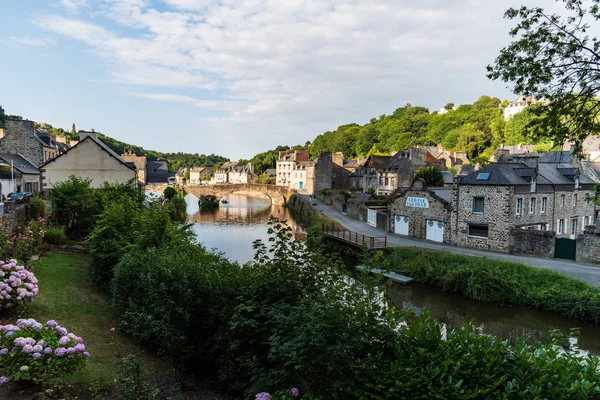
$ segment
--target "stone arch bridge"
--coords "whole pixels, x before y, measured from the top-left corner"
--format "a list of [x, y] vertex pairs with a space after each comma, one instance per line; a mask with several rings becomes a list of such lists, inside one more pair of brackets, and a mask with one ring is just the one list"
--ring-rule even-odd
[[[293, 193], [289, 187], [261, 184], [255, 184], [249, 183], [247, 184], [227, 184], [205, 185], [183, 185], [187, 194], [192, 194], [199, 198], [209, 195], [213, 195], [220, 199], [226, 195], [235, 193], [252, 195], [253, 194], [261, 194], [270, 198], [273, 205], [286, 205], [286, 200]], [[148, 185], [144, 188], [147, 190], [163, 193], [164, 189], [169, 185]]]

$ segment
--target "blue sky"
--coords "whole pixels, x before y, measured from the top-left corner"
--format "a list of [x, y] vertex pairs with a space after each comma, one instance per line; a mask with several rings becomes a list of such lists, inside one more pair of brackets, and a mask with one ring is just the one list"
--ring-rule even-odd
[[483, 94], [512, 99], [514, 95], [502, 83], [486, 80], [485, 67], [509, 41], [510, 22], [501, 19], [505, 9], [521, 2], [417, 0], [342, 1], [338, 0], [94, 0], [0, 0], [0, 51], [0, 103], [7, 112], [68, 129], [74, 122], [79, 129], [93, 128], [122, 141], [165, 152], [216, 153], [233, 159], [246, 158], [279, 145], [302, 144], [323, 132], [351, 122], [363, 123], [408, 103], [438, 109], [448, 102], [471, 103]]

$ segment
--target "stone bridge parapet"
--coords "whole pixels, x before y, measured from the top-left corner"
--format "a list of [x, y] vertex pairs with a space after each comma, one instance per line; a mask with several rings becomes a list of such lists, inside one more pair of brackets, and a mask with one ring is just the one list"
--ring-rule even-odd
[[[225, 195], [237, 193], [252, 194], [260, 194], [265, 195], [270, 198], [273, 205], [285, 205], [287, 198], [291, 195], [291, 191], [289, 187], [261, 184], [255, 184], [250, 183], [246, 184], [227, 184], [205, 185], [183, 185], [187, 194], [192, 194], [199, 198], [203, 196], [213, 195], [220, 199]], [[148, 185], [144, 188], [147, 190], [163, 193], [164, 189], [169, 185]]]

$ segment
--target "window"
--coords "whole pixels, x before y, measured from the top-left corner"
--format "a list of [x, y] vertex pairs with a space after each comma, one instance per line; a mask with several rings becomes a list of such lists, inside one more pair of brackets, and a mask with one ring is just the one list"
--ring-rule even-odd
[[535, 213], [536, 205], [536, 197], [535, 199], [534, 197], [530, 199], [530, 203], [529, 212], [530, 214], [534, 214]]
[[469, 231], [468, 235], [471, 237], [484, 238], [488, 238], [489, 229], [488, 225], [469, 224]]
[[571, 222], [571, 235], [576, 235], [577, 233], [577, 219], [572, 219]]
[[395, 179], [393, 176], [391, 179], [391, 186], [395, 187]]
[[580, 189], [580, 181], [579, 177], [575, 177], [574, 181], [575, 183], [575, 189]]
[[476, 180], [488, 180], [490, 173], [479, 173], [477, 176]]
[[516, 201], [516, 215], [522, 215], [523, 211], [523, 199], [521, 198], [517, 198]]
[[535, 177], [531, 177], [530, 184], [530, 191], [531, 193], [535, 193], [536, 189], [536, 181]]
[[565, 229], [564, 228], [564, 220], [562, 219], [558, 219], [557, 222], [557, 228], [556, 232], [557, 234], [561, 234], [563, 233]]
[[473, 200], [473, 213], [482, 214], [484, 213], [484, 197], [474, 197]]
[[547, 211], [547, 202], [548, 198], [547, 197], [543, 197], [541, 200], [541, 213], [546, 213]]
[[565, 195], [563, 194], [561, 195], [560, 206], [563, 207], [565, 206]]
[[389, 184], [389, 178], [386, 177], [385, 180], [385, 186], [388, 186]]
[[573, 207], [576, 207], [577, 205], [578, 196], [575, 192], [573, 195]]
[[380, 175], [379, 180], [379, 185], [382, 186], [383, 184], [383, 179]]

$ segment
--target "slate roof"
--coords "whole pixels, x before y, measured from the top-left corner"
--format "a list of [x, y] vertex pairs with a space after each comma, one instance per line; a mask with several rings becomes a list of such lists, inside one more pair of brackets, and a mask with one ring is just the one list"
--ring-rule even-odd
[[[486, 166], [464, 177], [460, 180], [460, 184], [477, 185], [495, 185], [510, 186], [531, 185], [528, 178], [537, 174], [536, 182], [540, 185], [554, 184], [561, 185], [568, 185], [574, 183], [574, 176], [579, 173], [579, 169], [573, 167], [567, 163], [562, 164], [544, 163], [539, 163], [537, 171], [522, 163], [497, 163]], [[594, 182], [591, 179], [584, 175], [579, 175], [580, 184], [590, 184]], [[490, 175], [485, 179], [476, 179], [479, 177], [485, 177], [486, 172]]]
[[572, 159], [571, 152], [567, 151], [560, 151], [556, 152], [539, 153], [540, 160], [539, 158], [540, 163], [570, 163]]
[[452, 184], [453, 182], [454, 174], [451, 173], [453, 172], [447, 171], [441, 171], [444, 180], [444, 184]]
[[385, 168], [388, 163], [391, 159], [393, 157], [389, 156], [383, 156], [371, 155], [365, 164], [365, 166], [376, 169], [377, 170]]
[[270, 168], [265, 170], [265, 173], [270, 177], [276, 176], [276, 169], [272, 168]]
[[462, 168], [460, 170], [460, 175], [468, 175], [474, 172], [475, 172], [475, 167], [471, 165], [465, 165], [467, 166], [462, 166]]
[[396, 170], [400, 169], [406, 165], [410, 164], [411, 160], [407, 157], [395, 156], [393, 156], [388, 162], [385, 166], [384, 170], [385, 169]]
[[434, 193], [434, 194], [448, 203], [450, 203], [452, 198], [452, 188], [448, 187], [432, 187], [428, 188], [428, 190]]
[[148, 161], [146, 167], [147, 168], [146, 179], [147, 183], [167, 183], [169, 175], [168, 166], [166, 161]]
[[0, 153], [0, 160], [1, 160], [8, 165], [11, 165], [12, 160], [13, 167], [17, 170], [24, 174], [40, 174], [39, 170], [33, 164], [28, 161], [23, 157], [21, 155], [9, 153]]

